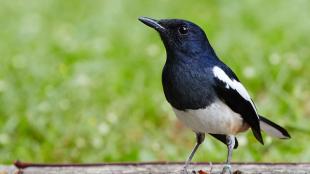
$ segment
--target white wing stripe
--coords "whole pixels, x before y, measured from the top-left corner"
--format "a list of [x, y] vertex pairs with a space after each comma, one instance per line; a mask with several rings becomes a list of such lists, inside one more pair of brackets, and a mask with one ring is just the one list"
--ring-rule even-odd
[[231, 79], [222, 69], [217, 66], [214, 66], [213, 68], [213, 72], [214, 76], [225, 83], [226, 83], [226, 87], [227, 89], [231, 88], [235, 90], [245, 99], [250, 102], [255, 111], [258, 117], [256, 109], [252, 101], [250, 96], [245, 88], [241, 83], [234, 79], [232, 81]]

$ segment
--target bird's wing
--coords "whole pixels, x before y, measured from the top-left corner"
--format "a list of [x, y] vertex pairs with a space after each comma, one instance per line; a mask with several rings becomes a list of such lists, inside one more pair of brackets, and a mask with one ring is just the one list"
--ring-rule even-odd
[[255, 106], [250, 96], [244, 86], [240, 82], [236, 76], [228, 67], [222, 66], [213, 66], [212, 70], [214, 77], [214, 89], [221, 100], [229, 106], [234, 112], [239, 113], [246, 123], [248, 123], [252, 129], [253, 133], [257, 140], [263, 144], [263, 140], [261, 135], [259, 119]]

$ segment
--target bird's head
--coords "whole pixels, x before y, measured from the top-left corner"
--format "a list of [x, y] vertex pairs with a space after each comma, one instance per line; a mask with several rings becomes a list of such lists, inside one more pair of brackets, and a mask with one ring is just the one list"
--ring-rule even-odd
[[171, 54], [171, 55], [180, 54], [195, 55], [207, 52], [210, 54], [214, 54], [214, 52], [208, 41], [207, 37], [204, 31], [197, 25], [189, 21], [184, 20], [180, 19], [166, 19], [156, 20], [151, 18], [145, 17], [140, 17], [139, 20], [148, 26], [154, 29], [159, 33], [164, 44], [168, 55]]

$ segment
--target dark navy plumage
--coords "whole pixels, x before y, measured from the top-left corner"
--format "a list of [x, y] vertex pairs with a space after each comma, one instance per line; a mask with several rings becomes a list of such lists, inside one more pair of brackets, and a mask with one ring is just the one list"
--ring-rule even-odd
[[[170, 104], [176, 108], [181, 110], [202, 108], [210, 104], [214, 98], [214, 92], [210, 91], [210, 83], [207, 81], [212, 80], [205, 72], [208, 65], [207, 61], [216, 58], [214, 51], [210, 45], [204, 32], [196, 25], [190, 22], [185, 22], [184, 20], [162, 20], [158, 23], [167, 28], [168, 31], [160, 34], [166, 49], [167, 55], [166, 63], [163, 69], [162, 80], [164, 91], [167, 99]], [[189, 27], [193, 28], [188, 35], [183, 35], [179, 33], [180, 27]], [[208, 58], [204, 57], [206, 56], [211, 56]]]
[[223, 170], [230, 170], [229, 165], [233, 148], [237, 148], [238, 144], [235, 135], [248, 129], [251, 128], [254, 135], [259, 142], [263, 144], [263, 139], [261, 134], [261, 130], [265, 130], [267, 134], [281, 138], [290, 138], [289, 134], [285, 129], [265, 118], [258, 115], [256, 108], [250, 96], [233, 71], [219, 59], [209, 42], [205, 33], [200, 27], [193, 23], [185, 20], [177, 19], [171, 19], [155, 20], [150, 18], [140, 17], [140, 21], [158, 31], [166, 49], [167, 57], [163, 70], [162, 77], [162, 81], [164, 93], [167, 100], [171, 105], [176, 115], [182, 122], [196, 133], [197, 143], [186, 162], [185, 168], [191, 160], [195, 152], [204, 139], [206, 132], [227, 145], [228, 149], [227, 165]]

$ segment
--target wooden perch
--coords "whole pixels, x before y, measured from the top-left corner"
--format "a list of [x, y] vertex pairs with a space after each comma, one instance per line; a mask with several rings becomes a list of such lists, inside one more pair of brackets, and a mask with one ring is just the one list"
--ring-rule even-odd
[[[15, 166], [0, 166], [0, 174], [181, 174], [185, 173], [181, 171], [183, 164], [181, 163], [167, 163], [163, 162], [143, 163], [115, 163], [93, 164], [56, 164], [52, 165], [40, 164], [31, 164], [18, 162]], [[306, 174], [310, 173], [310, 163], [235, 163], [231, 166], [235, 174]], [[223, 164], [213, 164], [212, 166], [208, 163], [193, 163], [188, 169], [188, 174], [220, 174]]]

